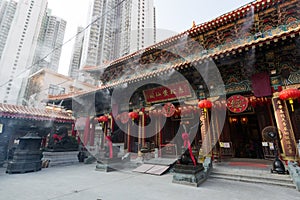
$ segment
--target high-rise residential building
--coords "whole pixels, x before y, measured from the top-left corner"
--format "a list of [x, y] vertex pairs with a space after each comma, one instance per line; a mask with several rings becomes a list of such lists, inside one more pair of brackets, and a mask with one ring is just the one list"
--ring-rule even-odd
[[43, 19], [42, 25], [40, 31], [36, 50], [33, 63], [34, 65], [31, 71], [32, 74], [42, 68], [47, 68], [57, 72], [58, 70], [61, 53], [61, 47], [63, 43], [64, 36], [66, 27], [66, 21], [58, 17], [52, 15], [50, 9], [48, 9]]
[[84, 38], [84, 28], [82, 27], [78, 27], [74, 45], [71, 57], [69, 69], [68, 75], [73, 78], [78, 80], [79, 74], [80, 65], [82, 50]]
[[153, 0], [94, 0], [90, 6], [90, 12], [89, 21], [91, 24], [85, 33], [85, 36], [81, 61], [81, 68], [88, 66], [100, 66], [108, 62], [116, 59], [122, 56], [141, 49], [155, 43], [155, 18]]
[[0, 83], [0, 102], [14, 104], [22, 104], [23, 99], [22, 98], [26, 89], [21, 87], [23, 82], [28, 76], [29, 72], [32, 67], [33, 59], [37, 43], [37, 40], [41, 26], [43, 18], [45, 14], [47, 5], [47, 0], [19, 0], [16, 10], [16, 12], [9, 31], [5, 46], [3, 50], [2, 55], [3, 55], [0, 60], [0, 72], [1, 76]]
[[12, 22], [14, 17], [17, 5], [17, 2], [13, 0], [8, 1], [6, 0], [0, 0], [0, 60], [2, 55], [2, 54], [7, 38]]

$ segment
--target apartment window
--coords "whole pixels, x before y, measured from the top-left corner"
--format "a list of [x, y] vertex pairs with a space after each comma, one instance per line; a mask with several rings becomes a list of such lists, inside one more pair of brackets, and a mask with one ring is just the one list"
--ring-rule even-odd
[[65, 92], [65, 88], [61, 87], [57, 85], [50, 84], [48, 92], [49, 95], [55, 95], [64, 94]]

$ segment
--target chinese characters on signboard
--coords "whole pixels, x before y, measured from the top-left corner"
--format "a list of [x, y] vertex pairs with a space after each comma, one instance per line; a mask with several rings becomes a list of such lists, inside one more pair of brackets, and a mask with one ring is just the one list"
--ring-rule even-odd
[[177, 99], [183, 98], [192, 97], [191, 90], [189, 84], [185, 81], [183, 82], [182, 82], [171, 84], [166, 87], [164, 86], [158, 87], [151, 89], [143, 91], [145, 99], [147, 103], [154, 103]]
[[291, 156], [291, 157], [295, 156], [296, 152], [296, 148], [295, 144], [296, 144], [293, 134], [293, 130], [291, 126], [291, 124], [288, 117], [288, 111], [286, 106], [283, 101], [282, 101], [278, 98], [273, 98], [273, 104], [278, 125], [279, 130], [281, 133], [281, 142], [284, 152], [286, 156]]

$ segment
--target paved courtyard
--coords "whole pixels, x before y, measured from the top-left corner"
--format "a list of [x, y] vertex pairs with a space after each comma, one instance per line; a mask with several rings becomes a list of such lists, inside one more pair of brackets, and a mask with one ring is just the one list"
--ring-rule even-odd
[[45, 168], [38, 172], [33, 173], [15, 174], [5, 174], [5, 168], [0, 168], [0, 199], [7, 200], [120, 200], [163, 200], [207, 199], [238, 200], [251, 200], [255, 199], [264, 200], [283, 200], [287, 199], [292, 200], [300, 200], [300, 193], [294, 189], [276, 186], [228, 181], [210, 178], [197, 188], [189, 186], [181, 185], [172, 183], [172, 174], [170, 173], [160, 176], [136, 173], [128, 169], [121, 171], [115, 171], [107, 173], [95, 170], [95, 164], [86, 165], [84, 164], [78, 164], [72, 166]]

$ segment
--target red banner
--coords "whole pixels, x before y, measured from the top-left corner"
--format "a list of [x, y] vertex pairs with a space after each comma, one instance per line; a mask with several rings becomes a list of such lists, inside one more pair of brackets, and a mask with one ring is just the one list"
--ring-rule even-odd
[[165, 86], [158, 87], [143, 91], [145, 99], [147, 103], [155, 103], [160, 102], [177, 99], [190, 97], [192, 96], [188, 81], [184, 81], [182, 82], [171, 84], [165, 87]]

